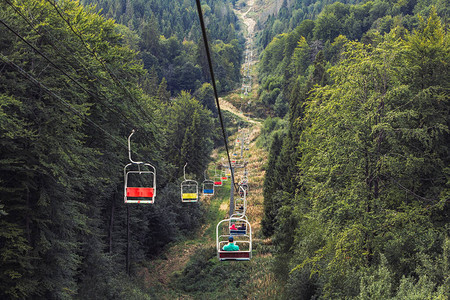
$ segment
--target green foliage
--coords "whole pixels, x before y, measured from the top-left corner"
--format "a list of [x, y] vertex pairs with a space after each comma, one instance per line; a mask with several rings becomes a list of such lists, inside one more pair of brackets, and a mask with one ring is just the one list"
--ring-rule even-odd
[[[82, 0], [84, 4], [96, 5], [96, 9], [109, 18], [113, 18], [118, 22], [126, 26], [119, 26], [121, 33], [125, 33], [124, 38], [128, 41], [133, 40], [133, 44], [144, 64], [144, 69], [157, 72], [158, 82], [165, 78], [168, 90], [174, 95], [184, 90], [193, 92], [200, 88], [203, 83], [210, 81], [201, 33], [201, 29], [199, 25], [195, 1], [189, 0], [178, 2], [170, 2], [158, 0], [145, 1], [141, 0], [129, 0], [125, 2], [120, 0]], [[236, 87], [239, 82], [240, 63], [242, 59], [242, 47], [238, 45], [243, 43], [243, 37], [238, 34], [239, 28], [236, 17], [230, 4], [226, 1], [208, 1], [202, 5], [212, 43], [211, 48], [216, 77], [220, 79], [220, 91], [228, 91]]]
[[274, 225], [275, 217], [277, 216], [281, 201], [280, 202], [281, 193], [277, 192], [277, 187], [281, 185], [280, 179], [276, 171], [276, 163], [279, 158], [281, 150], [282, 144], [280, 136], [277, 134], [275, 134], [271, 146], [269, 154], [269, 161], [266, 170], [266, 174], [264, 182], [263, 192], [264, 198], [264, 217], [262, 221], [263, 234], [266, 236], [272, 235], [274, 231]]
[[[302, 1], [297, 1], [281, 8], [277, 16], [269, 16], [259, 37], [259, 43], [263, 50], [261, 54], [261, 62], [259, 66], [259, 78], [261, 85], [258, 93], [259, 97], [266, 107], [272, 111], [274, 115], [282, 117], [286, 114], [288, 105], [296, 95], [292, 93], [294, 85], [307, 81], [310, 73], [309, 69], [317, 58], [317, 54], [323, 51], [324, 69], [328, 60], [334, 65], [340, 58], [341, 49], [343, 39], [356, 40], [375, 45], [379, 40], [379, 35], [389, 32], [395, 28], [400, 36], [404, 36], [407, 30], [413, 30], [419, 21], [418, 16], [413, 13], [420, 11], [429, 14], [432, 3], [425, 4], [412, 0], [398, 2], [387, 0], [377, 0], [363, 3], [324, 1], [317, 1], [313, 3]], [[448, 4], [436, 3], [437, 13], [443, 18], [447, 17]], [[279, 82], [281, 93], [274, 93], [267, 83], [275, 79]], [[322, 85], [326, 83], [327, 78], [318, 81], [315, 77], [315, 82]], [[319, 70], [322, 75], [325, 70]], [[305, 19], [315, 19], [314, 21]]]
[[[265, 23], [259, 36], [259, 43], [264, 49], [276, 35], [287, 32], [292, 31], [306, 20], [313, 20], [324, 16], [323, 11], [330, 7], [336, 1], [332, 0], [326, 1], [303, 1], [297, 0], [289, 4], [289, 5], [285, 2], [279, 11], [278, 14], [269, 16]], [[339, 1], [337, 5], [341, 5], [349, 3], [353, 4], [357, 4], [364, 1], [349, 1], [345, 0], [343, 1]], [[341, 22], [341, 24], [335, 23], [339, 28], [345, 22]], [[326, 31], [333, 30], [333, 28], [324, 28]], [[333, 16], [340, 21], [339, 16]], [[325, 18], [329, 19], [330, 15]], [[305, 35], [305, 37], [310, 38]]]
[[213, 112], [213, 116], [217, 117], [218, 115], [217, 109], [215, 101], [214, 91], [212, 85], [208, 83], [204, 83], [201, 88], [198, 89], [194, 95], [194, 96], [199, 102], [203, 104], [203, 106]]
[[251, 271], [247, 263], [238, 261], [234, 262], [233, 261], [223, 262], [218, 261], [215, 247], [202, 249], [197, 251], [182, 273], [181, 276], [177, 274], [174, 275], [174, 287], [183, 292], [187, 292], [191, 295], [206, 298], [239, 298], [245, 296], [245, 289], [243, 289], [248, 283]]
[[188, 164], [187, 172], [195, 174], [199, 178], [203, 178], [203, 171], [206, 167], [209, 160], [208, 154], [212, 150], [213, 142], [212, 140], [213, 136], [213, 123], [211, 117], [211, 112], [203, 107], [196, 99], [186, 92], [182, 92], [179, 97], [166, 108], [164, 121], [167, 122], [167, 136], [166, 151], [168, 160], [178, 168], [177, 177], [183, 176], [183, 165]]
[[271, 145], [273, 145], [273, 140], [276, 135], [283, 135], [284, 132], [287, 126], [286, 121], [277, 117], [273, 118], [269, 117], [264, 121], [261, 132], [257, 140], [257, 146], [270, 150]]
[[[157, 256], [167, 244], [190, 234], [199, 226], [204, 211], [200, 203], [184, 207], [180, 200], [178, 177], [186, 160], [192, 167], [191, 172], [201, 177], [207, 164], [215, 133], [210, 112], [185, 91], [172, 102], [167, 81], [158, 79], [156, 67], [147, 74], [132, 47], [136, 48], [140, 40], [132, 31], [98, 15], [92, 7], [83, 7], [76, 1], [60, 1], [54, 6], [48, 1], [19, 0], [0, 4], [0, 18], [52, 61], [53, 65], [5, 27], [0, 25], [1, 66], [0, 97], [0, 227], [0, 299], [40, 298], [57, 299], [144, 298], [142, 291], [134, 284], [125, 285], [127, 244], [127, 209], [130, 217], [129, 254], [132, 275], [139, 261]], [[126, 139], [132, 129], [138, 129], [132, 139], [132, 155], [135, 160], [151, 162], [157, 169], [157, 206], [123, 205], [123, 166], [129, 162]], [[151, 48], [156, 40], [161, 45], [147, 51], [171, 50], [174, 55], [181, 55], [183, 48], [176, 38], [164, 39], [157, 38], [143, 43]], [[177, 155], [172, 156], [166, 148], [173, 144]], [[24, 73], [34, 77], [39, 83], [30, 79]], [[192, 44], [186, 43], [187, 49], [192, 50]]]
[[445, 299], [448, 295], [448, 290], [446, 294], [444, 286], [436, 288], [436, 283], [426, 275], [420, 275], [418, 279], [411, 277], [402, 277], [399, 282], [398, 289], [393, 289], [394, 275], [388, 268], [387, 260], [382, 256], [381, 262], [376, 271], [369, 271], [361, 277], [360, 293], [355, 299], [359, 299], [377, 298], [382, 299]]
[[[410, 299], [443, 299], [448, 296], [446, 266], [448, 231], [443, 220], [448, 218], [448, 149], [449, 141], [448, 114], [448, 65], [450, 49], [448, 34], [435, 9], [431, 9], [428, 19], [417, 17], [418, 27], [410, 33], [399, 26], [383, 36], [373, 35], [371, 44], [361, 43], [339, 36], [322, 51], [317, 45], [301, 37], [289, 70], [283, 77], [284, 94], [290, 98], [289, 127], [282, 147], [272, 144], [269, 163], [276, 174], [266, 176], [265, 189], [265, 217], [262, 225], [268, 235], [272, 234], [281, 259], [292, 256], [288, 264], [291, 271], [286, 281], [288, 298], [304, 298], [319, 297], [335, 299], [351, 298]], [[324, 11], [330, 17], [348, 13], [355, 8], [336, 3]], [[315, 51], [313, 66], [306, 67], [307, 55], [303, 50]], [[279, 74], [268, 72], [266, 79]], [[326, 59], [332, 59], [334, 66], [330, 66]], [[288, 39], [286, 34], [273, 42], [278, 43], [280, 38]]]

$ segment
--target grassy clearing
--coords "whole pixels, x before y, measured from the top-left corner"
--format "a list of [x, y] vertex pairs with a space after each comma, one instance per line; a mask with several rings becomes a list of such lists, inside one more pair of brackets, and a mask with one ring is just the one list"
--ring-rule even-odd
[[[241, 98], [240, 89], [223, 97], [220, 101], [226, 123], [230, 144], [235, 141], [238, 135], [238, 126], [248, 128], [249, 136], [249, 149], [243, 153], [248, 162], [247, 166], [250, 191], [248, 197], [247, 217], [252, 226], [253, 240], [252, 260], [247, 262], [237, 261], [220, 262], [217, 257], [215, 242], [215, 232], [217, 223], [228, 216], [230, 191], [230, 179], [221, 187], [216, 188], [214, 197], [202, 197], [201, 201], [206, 213], [204, 225], [195, 234], [192, 239], [178, 242], [173, 244], [160, 259], [145, 263], [137, 280], [146, 296], [141, 298], [170, 299], [278, 299], [282, 291], [281, 285], [276, 279], [272, 270], [274, 263], [272, 243], [270, 239], [263, 239], [260, 228], [261, 220], [263, 216], [263, 201], [262, 190], [268, 153], [256, 143], [264, 120], [255, 117], [266, 117], [266, 112], [259, 101], [257, 93], [256, 66], [251, 67], [252, 81], [252, 89], [248, 96]], [[227, 157], [223, 146], [213, 151], [208, 174], [214, 174], [214, 166], [221, 163]], [[239, 181], [242, 172], [238, 170], [235, 181]], [[236, 148], [231, 153], [240, 153], [240, 149]]]
[[[265, 172], [264, 168], [267, 157], [266, 150], [256, 147], [256, 140], [260, 131], [260, 125], [255, 125], [251, 128], [249, 149], [245, 154], [249, 161], [248, 165], [250, 189], [247, 214], [249, 220], [252, 226], [253, 238], [253, 259], [248, 262], [219, 262], [217, 258], [214, 244], [210, 245], [205, 244], [193, 254], [184, 271], [174, 274], [171, 288], [176, 290], [181, 294], [198, 299], [234, 299], [238, 298], [261, 299], [276, 299], [281, 293], [281, 288], [274, 276], [272, 271], [273, 259], [272, 255], [273, 247], [270, 240], [261, 239], [260, 223], [263, 213], [262, 185]], [[215, 225], [228, 213], [229, 183], [227, 183], [227, 190], [221, 190], [220, 201], [213, 200], [210, 207], [208, 220], [213, 221]], [[207, 235], [215, 234], [215, 229], [211, 226]], [[218, 202], [223, 206], [222, 210], [218, 206]], [[231, 140], [237, 137], [232, 135]], [[219, 153], [220, 157], [225, 153]]]
[[[272, 271], [273, 261], [272, 253], [273, 249], [271, 241], [262, 239], [260, 224], [263, 213], [263, 205], [262, 188], [267, 157], [267, 152], [255, 144], [261, 129], [261, 124], [253, 124], [249, 129], [249, 150], [244, 152], [248, 160], [248, 173], [250, 188], [247, 215], [252, 227], [253, 237], [253, 259], [248, 262], [231, 261], [223, 262], [218, 261], [215, 246], [215, 229], [217, 223], [228, 215], [230, 188], [230, 180], [226, 181], [223, 186], [216, 189], [214, 197], [202, 197], [201, 201], [206, 213], [204, 225], [200, 228], [193, 239], [175, 243], [165, 254], [161, 259], [150, 262], [142, 266], [138, 280], [143, 291], [152, 298], [163, 299], [235, 299], [239, 298], [258, 299], [276, 299], [281, 293], [281, 286], [276, 279]], [[214, 165], [226, 155], [223, 148], [213, 152], [214, 159], [209, 168], [209, 174], [214, 174]], [[230, 137], [231, 142], [237, 138], [237, 133]], [[236, 181], [242, 172], [237, 172]]]

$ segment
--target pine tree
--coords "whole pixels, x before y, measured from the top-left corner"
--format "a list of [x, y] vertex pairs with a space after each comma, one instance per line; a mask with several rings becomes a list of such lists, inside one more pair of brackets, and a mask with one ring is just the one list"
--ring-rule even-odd
[[279, 179], [279, 175], [275, 168], [281, 152], [283, 138], [278, 135], [280, 134], [275, 134], [273, 139], [269, 153], [269, 159], [263, 188], [264, 204], [264, 217], [262, 223], [263, 232], [265, 236], [271, 236], [274, 231], [274, 226], [275, 218], [277, 214], [277, 210], [273, 202], [273, 195], [278, 188]]

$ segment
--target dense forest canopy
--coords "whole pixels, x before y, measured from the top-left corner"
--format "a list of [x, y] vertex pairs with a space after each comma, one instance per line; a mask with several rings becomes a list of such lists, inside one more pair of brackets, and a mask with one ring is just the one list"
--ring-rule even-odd
[[[76, 298], [128, 298], [136, 292], [130, 291], [125, 273], [127, 209], [123, 206], [123, 167], [128, 161], [127, 138], [132, 129], [136, 129], [132, 142], [133, 158], [150, 162], [157, 167], [158, 206], [129, 206], [131, 230], [130, 259], [134, 264], [158, 254], [166, 244], [189, 234], [202, 220], [202, 206], [195, 204], [184, 208], [180, 202], [178, 189], [184, 163], [194, 167], [187, 169], [193, 178], [201, 178], [217, 135], [212, 115], [209, 83], [200, 87], [198, 94], [205, 106], [186, 91], [171, 100], [166, 81], [151, 77], [122, 33], [123, 27], [97, 14], [94, 8], [71, 1], [9, 0], [0, 4], [0, 45], [1, 53], [0, 108], [1, 194], [0, 239], [1, 264], [0, 281], [0, 298], [44, 298], [49, 299]], [[145, 81], [151, 81], [157, 89], [145, 93]], [[174, 38], [175, 46], [182, 45]]]
[[[219, 92], [238, 96], [242, 63], [249, 58], [238, 15], [256, 18], [245, 5], [282, 4], [275, 13], [258, 19], [255, 45], [261, 52], [249, 79], [257, 78], [251, 100], [259, 112], [267, 112], [267, 119], [250, 121], [262, 127], [256, 144], [263, 155], [258, 160], [264, 203], [252, 212], [263, 220], [255, 226], [254, 253], [257, 262], [219, 263], [210, 241], [195, 235], [201, 228], [207, 235], [217, 223], [212, 212], [222, 210], [220, 203], [181, 203], [180, 187], [186, 162], [188, 177], [201, 181], [223, 141], [194, 0], [173, 1], [153, 0], [7, 0], [0, 2], [0, 299], [137, 299], [212, 296], [238, 298], [258, 298], [260, 286], [274, 286], [270, 299], [448, 299], [450, 292], [450, 146], [449, 4], [443, 0], [306, 1], [234, 0], [202, 0]], [[156, 205], [124, 205], [123, 167], [129, 162], [127, 139], [133, 129], [132, 157], [153, 164], [157, 168]], [[201, 244], [184, 269], [173, 273], [171, 285], [144, 285], [142, 277], [152, 283], [155, 261], [165, 259], [169, 245], [184, 242]], [[223, 113], [228, 136], [244, 126], [233, 112]], [[264, 283], [260, 274], [267, 275], [273, 283]]]
[[259, 46], [264, 48], [259, 66], [259, 78], [261, 85], [259, 92], [259, 96], [264, 105], [272, 110], [272, 114], [283, 117], [288, 111], [292, 82], [298, 76], [304, 76], [309, 71], [308, 67], [312, 65], [318, 52], [322, 49], [325, 60], [332, 63], [338, 59], [339, 53], [333, 43], [338, 36], [342, 35], [351, 40], [357, 40], [367, 44], [374, 42], [375, 35], [387, 33], [392, 29], [400, 26], [406, 30], [411, 31], [419, 24], [418, 14], [428, 15], [432, 4], [436, 4], [438, 14], [446, 25], [448, 18], [448, 6], [438, 1], [412, 1], [398, 2], [378, 0], [375, 1], [366, 1], [360, 4], [346, 4], [338, 2], [325, 6], [314, 20], [308, 18], [299, 20], [299, 25], [291, 29], [287, 25], [289, 18], [295, 15], [295, 5], [290, 7], [283, 6], [278, 15], [273, 18], [287, 26], [282, 30], [270, 33], [271, 27], [269, 18], [264, 30], [259, 33]]
[[[194, 92], [200, 88], [203, 83], [210, 81], [196, 8], [195, 0], [173, 1], [153, 0], [149, 1], [139, 0], [82, 0], [86, 4], [94, 4], [98, 10], [108, 18], [112, 18], [125, 26], [119, 27], [135, 50], [139, 51], [138, 55], [143, 61], [145, 69], [158, 78], [158, 82], [165, 78], [168, 89], [174, 96], [182, 90]], [[206, 23], [212, 44], [212, 50], [214, 58], [214, 66], [219, 79], [217, 83], [219, 91], [229, 91], [237, 87], [239, 80], [239, 72], [242, 59], [242, 47], [243, 39], [236, 16], [232, 10], [232, 4], [227, 1], [209, 1], [202, 2]], [[143, 88], [150, 93], [156, 89], [152, 81], [143, 81]]]
[[[361, 27], [384, 26], [384, 31], [390, 31], [386, 27], [392, 26], [392, 18], [399, 15], [403, 16], [414, 15], [420, 13], [426, 13], [432, 4], [436, 7], [440, 16], [444, 18], [443, 22], [447, 23], [448, 19], [448, 7], [443, 0], [421, 1], [401, 1], [379, 0], [372, 1], [350, 0], [334, 1], [336, 0], [324, 0], [310, 1], [296, 0], [288, 1], [284, 0], [280, 8], [276, 13], [269, 15], [267, 20], [263, 23], [259, 22], [258, 25], [261, 29], [259, 33], [260, 46], [264, 48], [269, 44], [276, 35], [292, 31], [305, 20], [313, 20], [319, 18], [331, 25], [329, 28], [323, 27], [323, 33], [331, 31], [340, 31], [340, 34], [345, 34], [345, 30], [357, 30]], [[338, 3], [338, 7], [347, 7], [339, 11], [330, 8], [334, 7], [332, 3]], [[409, 26], [413, 25], [410, 21]], [[354, 8], [349, 11], [350, 7]]]
[[[305, 20], [292, 31], [274, 37], [262, 53], [259, 67], [261, 84], [260, 100], [289, 122], [287, 127], [279, 118], [265, 120], [264, 137], [270, 154], [264, 186], [265, 214], [262, 225], [265, 235], [273, 238], [277, 248], [276, 272], [285, 281], [287, 298], [308, 299], [312, 298], [399, 299], [425, 298], [443, 299], [449, 296], [449, 233], [448, 222], [450, 218], [449, 181], [449, 147], [450, 143], [449, 78], [450, 41], [447, 30], [448, 6], [441, 4], [438, 8], [422, 2], [405, 2], [401, 8], [382, 2], [368, 2], [357, 5], [335, 3], [325, 8], [316, 20]], [[375, 7], [385, 7], [375, 14]]]

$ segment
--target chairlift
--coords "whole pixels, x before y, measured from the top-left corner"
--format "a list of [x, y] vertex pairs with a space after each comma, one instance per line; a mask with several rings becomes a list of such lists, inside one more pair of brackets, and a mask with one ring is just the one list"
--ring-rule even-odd
[[231, 176], [231, 171], [229, 165], [224, 163], [224, 158], [222, 158], [222, 173], [221, 177], [222, 181], [227, 181], [229, 176], [230, 178]]
[[203, 195], [208, 196], [213, 196], [214, 194], [214, 190], [215, 182], [211, 180], [207, 180], [206, 175], [206, 169], [205, 172], [205, 179], [202, 184]]
[[185, 169], [187, 165], [187, 163], [186, 163], [183, 169], [184, 169], [184, 180], [181, 184], [181, 198], [182, 202], [197, 202], [198, 200], [198, 182], [194, 180], [186, 179], [186, 173]]
[[231, 176], [231, 172], [229, 175], [226, 170], [223, 170], [222, 173], [221, 180], [223, 181], [227, 181], [229, 176]]
[[244, 177], [240, 183], [239, 184], [240, 188], [241, 186], [242, 188], [245, 192], [246, 196], [248, 195], [249, 191], [249, 189], [248, 180], [246, 176], [244, 176]]
[[223, 246], [224, 246], [228, 243], [228, 239], [230, 235], [229, 228], [229, 224], [233, 221], [230, 217], [229, 219], [225, 219], [219, 222], [216, 227], [216, 246], [218, 259], [221, 261], [228, 260], [234, 260], [249, 261], [252, 256], [252, 238], [251, 227], [250, 223], [246, 220], [241, 218], [236, 218], [235, 220], [242, 221], [247, 229], [247, 234], [235, 235], [233, 236], [235, 245], [239, 246], [239, 251], [227, 251], [223, 250]]
[[235, 199], [234, 203], [235, 205], [234, 213], [235, 213], [242, 216], [246, 214], [246, 208], [247, 200], [245, 195], [244, 197], [240, 197]]
[[215, 167], [214, 178], [214, 186], [222, 186], [222, 177], [221, 175], [216, 173], [216, 169]]
[[246, 224], [247, 218], [244, 214], [244, 216], [233, 214], [230, 218], [229, 226], [230, 234], [231, 235], [243, 235], [247, 234], [247, 228]]
[[244, 216], [246, 213], [247, 200], [246, 198], [247, 194], [245, 189], [241, 186], [239, 186], [239, 194], [240, 198], [235, 199], [234, 203], [235, 205], [234, 209], [234, 213], [241, 216]]
[[131, 137], [135, 131], [134, 128], [128, 138], [128, 150], [130, 163], [124, 167], [124, 203], [145, 203], [154, 204], [156, 193], [156, 168], [149, 163], [137, 161], [133, 161], [131, 155]]

